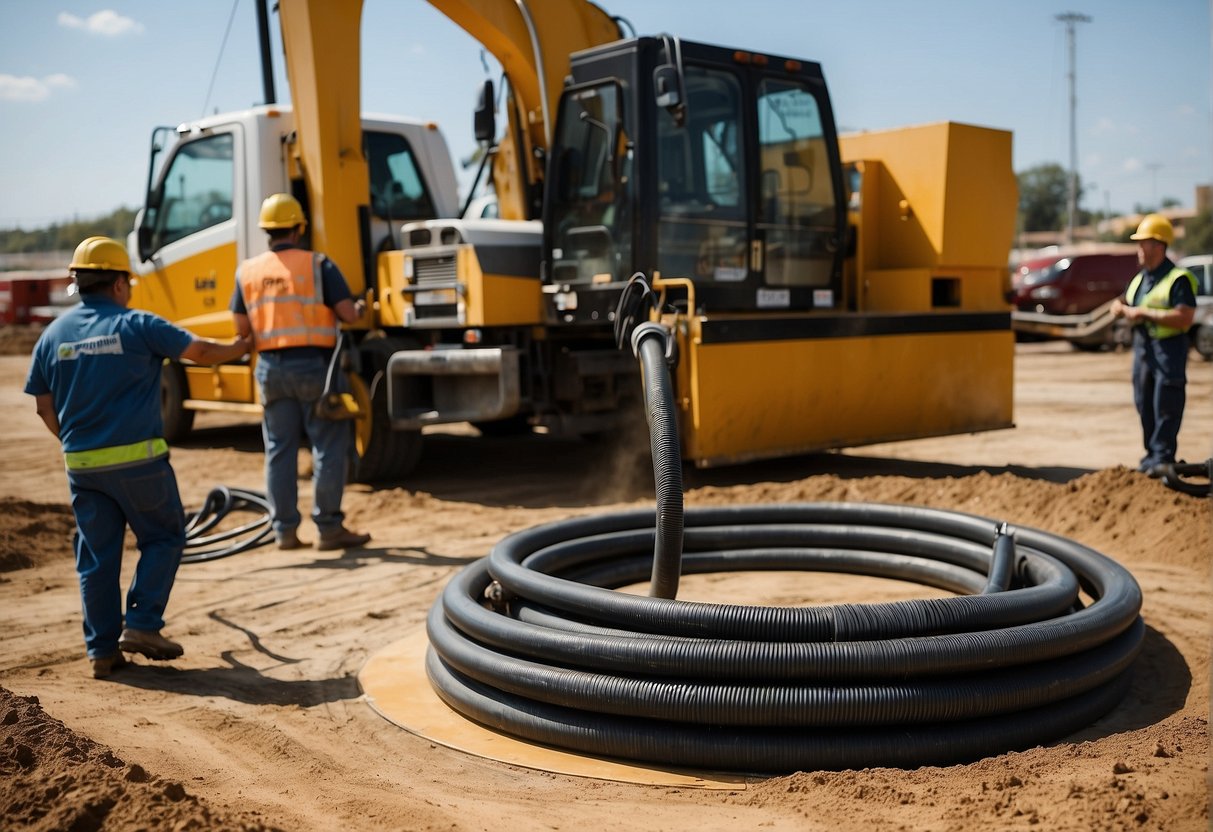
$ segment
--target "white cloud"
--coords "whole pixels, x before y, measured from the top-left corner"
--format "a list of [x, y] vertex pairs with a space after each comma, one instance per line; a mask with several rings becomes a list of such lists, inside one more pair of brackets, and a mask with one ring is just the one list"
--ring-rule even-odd
[[1117, 131], [1117, 124], [1112, 118], [1105, 116], [1101, 116], [1096, 122], [1094, 126], [1094, 132], [1098, 134], [1113, 133]]
[[5, 74], [0, 74], [0, 100], [17, 101], [40, 101], [49, 97], [55, 89], [69, 89], [76, 86], [75, 80], [67, 75], [60, 73], [40, 78], [36, 78], [29, 76], [16, 76]]
[[1122, 163], [1122, 170], [1127, 173], [1133, 173], [1138, 172], [1144, 169], [1143, 163], [1137, 158], [1130, 157]]
[[69, 28], [85, 30], [90, 33], [107, 37], [119, 36], [130, 33], [138, 34], [144, 32], [144, 25], [130, 18], [125, 17], [112, 10], [106, 9], [95, 13], [86, 18], [81, 18], [68, 12], [60, 12], [57, 19], [60, 25]]

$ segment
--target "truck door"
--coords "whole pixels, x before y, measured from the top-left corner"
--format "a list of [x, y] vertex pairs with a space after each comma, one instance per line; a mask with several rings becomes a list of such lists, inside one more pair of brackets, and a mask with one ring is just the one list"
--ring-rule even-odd
[[759, 172], [754, 268], [762, 274], [762, 282], [769, 287], [809, 286], [814, 292], [814, 306], [833, 306], [836, 298], [820, 294], [833, 288], [832, 277], [839, 248], [836, 241], [836, 211], [839, 200], [830, 163], [831, 153], [821, 107], [808, 83], [763, 76], [756, 85], [756, 108]]
[[833, 307], [838, 299], [840, 198], [840, 174], [832, 122], [822, 87], [820, 96], [810, 81], [767, 72], [757, 67], [687, 65], [685, 69], [686, 103], [685, 119], [659, 108], [657, 116], [658, 265], [663, 276], [694, 278], [698, 296], [709, 308], [729, 309]]
[[692, 278], [698, 286], [718, 298], [724, 294], [742, 294], [746, 283], [757, 284], [757, 274], [751, 281], [748, 261], [750, 234], [745, 196], [749, 187], [745, 162], [746, 147], [743, 86], [736, 71], [691, 65], [685, 67], [686, 116], [681, 125], [670, 110], [657, 110], [657, 189], [658, 203], [657, 264], [662, 276]]
[[235, 334], [230, 316], [220, 315], [213, 321], [205, 316], [226, 311], [233, 287], [238, 255], [237, 237], [243, 205], [234, 197], [240, 139], [239, 131], [234, 127], [213, 131], [177, 144], [150, 190], [136, 233], [138, 276], [131, 305], [153, 312], [207, 337], [223, 337]]

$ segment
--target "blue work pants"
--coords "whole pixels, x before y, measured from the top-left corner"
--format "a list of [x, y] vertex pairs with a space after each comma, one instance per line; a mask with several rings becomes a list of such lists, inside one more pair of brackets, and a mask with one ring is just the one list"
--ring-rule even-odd
[[74, 546], [83, 607], [83, 630], [89, 658], [106, 657], [118, 652], [118, 640], [124, 624], [121, 594], [121, 566], [126, 526], [132, 529], [140, 555], [126, 598], [125, 627], [158, 632], [164, 625], [163, 617], [186, 541], [184, 512], [174, 472], [166, 457], [109, 471], [68, 472], [71, 502], [77, 525]]
[[1136, 344], [1132, 372], [1134, 399], [1141, 421], [1145, 454], [1141, 463], [1146, 466], [1175, 462], [1180, 428], [1186, 401], [1186, 361], [1189, 344], [1186, 336], [1178, 336], [1160, 341], [1146, 340], [1139, 335], [1141, 342]]
[[353, 436], [353, 421], [326, 420], [315, 415], [316, 405], [323, 394], [328, 362], [319, 350], [269, 350], [258, 355], [255, 373], [262, 399], [267, 491], [272, 513], [272, 528], [277, 535], [300, 526], [301, 518], [298, 508], [298, 454], [304, 433], [311, 442], [313, 462], [313, 520], [320, 533], [337, 530], [343, 524], [344, 516], [341, 506]]

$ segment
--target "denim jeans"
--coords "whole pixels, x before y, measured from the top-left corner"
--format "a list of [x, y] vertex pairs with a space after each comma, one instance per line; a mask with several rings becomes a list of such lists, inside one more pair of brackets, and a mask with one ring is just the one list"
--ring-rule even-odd
[[1183, 378], [1177, 379], [1170, 377], [1152, 365], [1150, 361], [1140, 357], [1135, 357], [1132, 373], [1135, 404], [1140, 417], [1146, 454], [1142, 461], [1143, 466], [1175, 462], [1178, 443], [1178, 437], [1186, 402], [1186, 384]]
[[71, 501], [77, 525], [74, 546], [82, 600], [84, 637], [90, 659], [116, 654], [123, 623], [120, 577], [125, 530], [128, 524], [133, 532], [140, 555], [126, 598], [125, 626], [136, 629], [158, 631], [164, 626], [163, 616], [186, 541], [184, 512], [173, 470], [166, 457], [130, 467], [98, 472], [67, 472]]
[[1149, 338], [1141, 330], [1134, 333], [1132, 378], [1135, 404], [1140, 417], [1146, 453], [1142, 460], [1143, 466], [1175, 462], [1179, 434], [1186, 402], [1186, 368], [1190, 344], [1187, 334], [1158, 339]]
[[272, 527], [276, 534], [297, 528], [302, 520], [297, 505], [298, 453], [304, 433], [310, 441], [313, 457], [313, 521], [321, 533], [341, 528], [344, 518], [341, 506], [353, 436], [353, 422], [321, 419], [315, 415], [315, 405], [322, 395], [327, 371], [327, 361], [319, 350], [269, 350], [258, 355], [255, 371], [264, 410], [263, 421], [267, 491], [272, 514]]

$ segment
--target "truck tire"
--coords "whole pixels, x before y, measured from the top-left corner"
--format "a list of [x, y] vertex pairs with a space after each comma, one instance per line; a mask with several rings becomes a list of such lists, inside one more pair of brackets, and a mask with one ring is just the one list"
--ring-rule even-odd
[[192, 431], [196, 411], [185, 409], [184, 404], [188, 390], [183, 367], [178, 363], [166, 360], [162, 367], [160, 384], [161, 398], [161, 412], [163, 424], [164, 438], [170, 443], [177, 443], [186, 440]]
[[1192, 329], [1191, 334], [1192, 344], [1200, 356], [1207, 361], [1213, 360], [1213, 326], [1204, 325], [1200, 325]]
[[392, 430], [387, 409], [387, 387], [386, 372], [388, 360], [394, 352], [416, 347], [408, 342], [386, 339], [367, 339], [359, 347], [362, 374], [350, 376], [351, 387], [363, 413], [355, 422], [355, 458], [352, 464], [350, 481], [366, 483], [399, 480], [412, 471], [421, 456], [422, 440], [421, 430]]

